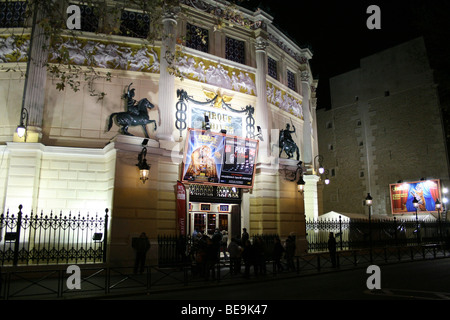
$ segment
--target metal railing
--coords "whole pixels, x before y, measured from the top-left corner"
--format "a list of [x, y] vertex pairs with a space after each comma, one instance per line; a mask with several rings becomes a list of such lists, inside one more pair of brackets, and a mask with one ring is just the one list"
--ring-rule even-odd
[[431, 221], [399, 220], [394, 217], [392, 220], [371, 220], [373, 221], [359, 219], [343, 220], [339, 216], [339, 219], [319, 220], [310, 220], [306, 222], [306, 229], [308, 248], [308, 252], [328, 251], [328, 243], [329, 233], [333, 232], [337, 242], [337, 249], [347, 250], [374, 247], [397, 246], [409, 246], [442, 243], [450, 241], [450, 222], [446, 221]]
[[30, 215], [23, 214], [21, 204], [18, 213], [14, 214], [7, 213], [0, 215], [0, 259], [1, 265], [27, 265], [81, 263], [98, 262], [106, 262], [106, 256], [108, 224], [108, 209], [106, 209], [104, 217], [85, 215], [67, 215], [50, 213], [49, 215], [31, 213]]
[[[211, 271], [215, 271], [215, 277], [209, 277], [209, 281], [205, 282], [205, 275], [197, 273], [196, 264], [192, 262], [165, 267], [160, 267], [156, 265], [147, 265], [142, 273], [135, 274], [132, 267], [119, 267], [103, 265], [80, 265], [80, 272], [81, 280], [79, 289], [70, 288], [67, 284], [70, 276], [66, 271], [67, 266], [53, 266], [24, 268], [18, 267], [0, 267], [0, 299], [6, 300], [27, 299], [86, 299], [116, 295], [121, 296], [135, 294], [147, 294], [160, 290], [177, 290], [183, 287], [205, 286], [209, 283], [237, 283], [249, 280], [244, 277], [244, 261], [240, 266], [241, 273], [231, 272], [231, 266], [225, 258], [216, 261]], [[334, 267], [330, 256], [327, 252], [310, 253], [294, 257], [294, 268], [288, 270], [286, 261], [282, 260], [284, 271], [280, 272], [273, 260], [266, 260], [264, 274], [266, 279], [292, 277], [319, 273], [334, 270], [348, 270], [354, 268], [366, 267], [372, 264], [382, 265], [410, 261], [419, 261], [446, 258], [450, 257], [449, 247], [423, 245], [420, 246], [375, 248], [369, 251], [368, 249], [338, 251], [336, 257], [337, 263]], [[264, 276], [261, 272], [256, 276], [252, 267], [250, 273], [250, 278], [257, 280]]]

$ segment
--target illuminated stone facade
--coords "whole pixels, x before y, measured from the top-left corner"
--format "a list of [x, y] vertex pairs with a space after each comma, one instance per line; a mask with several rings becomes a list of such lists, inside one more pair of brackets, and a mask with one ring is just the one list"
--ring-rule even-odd
[[[231, 236], [238, 236], [244, 226], [252, 234], [278, 234], [283, 238], [293, 232], [297, 235], [299, 253], [305, 250], [305, 216], [312, 218], [318, 215], [317, 179], [311, 163], [318, 152], [315, 110], [316, 106], [315, 91], [318, 82], [312, 78], [309, 62], [312, 57], [311, 51], [299, 47], [272, 25], [272, 17], [261, 11], [252, 12], [238, 7], [241, 20], [234, 21], [233, 27], [222, 26], [218, 28], [217, 19], [226, 4], [214, 1], [203, 1], [201, 10], [187, 2], [182, 5], [182, 14], [166, 13], [163, 20], [165, 32], [175, 36], [144, 46], [142, 39], [116, 35], [109, 36], [108, 41], [102, 40], [93, 32], [80, 32], [77, 38], [63, 43], [76, 65], [83, 67], [87, 64], [86, 52], [100, 72], [111, 73], [111, 80], [99, 79], [93, 83], [94, 88], [107, 94], [102, 100], [90, 95], [90, 84], [80, 79], [80, 91], [58, 90], [51, 73], [36, 64], [26, 83], [21, 72], [0, 72], [1, 93], [0, 146], [2, 156], [0, 178], [0, 204], [4, 210], [14, 211], [21, 203], [26, 210], [65, 212], [103, 212], [108, 207], [110, 218], [108, 262], [119, 264], [132, 260], [131, 239], [145, 230], [154, 243], [158, 235], [176, 235], [176, 183], [180, 178], [187, 127], [202, 128], [203, 123], [193, 121], [191, 103], [183, 116], [177, 108], [178, 92], [183, 89], [194, 101], [206, 101], [216, 94], [236, 111], [251, 105], [254, 109], [254, 122], [249, 126], [245, 115], [217, 109], [214, 105], [204, 105], [213, 124], [212, 131], [222, 129], [234, 116], [242, 119], [242, 136], [255, 135], [260, 126], [262, 137], [259, 142], [259, 155], [253, 189], [238, 192], [240, 200], [233, 204], [228, 223]], [[135, 89], [135, 100], [147, 99], [156, 107], [148, 110], [149, 119], [156, 121], [157, 127], [148, 124], [147, 160], [151, 167], [149, 180], [142, 184], [136, 164], [145, 136], [141, 126], [129, 127], [130, 136], [121, 134], [115, 121], [109, 131], [107, 125], [113, 113], [126, 111], [126, 102], [123, 97], [129, 87]], [[287, 159], [285, 154], [279, 155], [279, 133], [288, 123], [295, 131], [292, 136], [300, 151], [308, 192], [299, 194], [292, 174], [297, 168], [297, 158]], [[10, 43], [0, 55], [3, 70], [14, 66], [25, 73], [27, 67], [26, 50], [29, 45], [30, 29], [26, 28], [23, 37], [22, 47], [15, 50]], [[166, 48], [179, 49], [177, 69], [185, 74], [183, 78], [174, 77], [164, 57]], [[206, 35], [206, 45], [182, 40], [191, 28], [200, 28]], [[27, 109], [29, 118], [27, 136], [19, 138], [15, 132], [20, 121], [22, 107]], [[48, 56], [51, 63], [57, 62], [57, 53], [35, 49], [30, 56]], [[6, 28], [1, 37], [2, 44], [8, 44], [10, 39]], [[157, 246], [153, 244], [151, 257], [156, 259]], [[186, 232], [190, 234], [194, 226], [188, 224]], [[28, 102], [22, 106], [24, 94]]]

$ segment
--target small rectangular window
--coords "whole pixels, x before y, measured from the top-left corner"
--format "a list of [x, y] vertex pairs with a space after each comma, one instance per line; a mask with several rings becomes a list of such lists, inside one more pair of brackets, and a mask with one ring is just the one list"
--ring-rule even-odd
[[288, 86], [290, 89], [295, 91], [296, 90], [295, 73], [294, 73], [289, 70], [287, 70], [287, 82]]
[[187, 23], [186, 28], [186, 46], [193, 49], [208, 53], [209, 51], [209, 33], [207, 29], [201, 28], [191, 24]]
[[270, 57], [268, 57], [268, 75], [272, 77], [273, 78], [278, 80], [277, 65], [277, 61], [274, 59]]
[[130, 37], [141, 38], [147, 38], [149, 32], [150, 24], [150, 19], [148, 15], [143, 13], [126, 10], [122, 11], [120, 29], [121, 35]]
[[225, 55], [226, 59], [243, 64], [245, 64], [245, 42], [243, 41], [237, 40], [232, 38], [226, 37], [225, 44]]
[[0, 28], [24, 27], [27, 4], [27, 1], [4, 1], [0, 3]]

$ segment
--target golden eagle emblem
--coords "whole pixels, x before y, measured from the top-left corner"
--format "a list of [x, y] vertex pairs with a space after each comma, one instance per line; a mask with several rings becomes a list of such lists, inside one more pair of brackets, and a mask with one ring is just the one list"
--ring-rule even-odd
[[[222, 102], [223, 103], [229, 103], [233, 98], [234, 97], [225, 94], [219, 89], [218, 88], [216, 92], [210, 91], [203, 91], [206, 96], [211, 100], [214, 100], [212, 99], [216, 98], [213, 105], [214, 108], [223, 108]], [[217, 95], [217, 99], [216, 97]]]

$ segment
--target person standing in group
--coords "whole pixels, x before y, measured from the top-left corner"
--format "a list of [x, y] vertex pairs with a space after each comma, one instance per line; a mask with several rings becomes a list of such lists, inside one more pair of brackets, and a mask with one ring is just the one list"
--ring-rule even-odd
[[240, 273], [241, 265], [241, 259], [242, 249], [239, 245], [237, 240], [233, 237], [227, 249], [230, 257], [230, 273], [232, 274], [236, 274]]
[[143, 273], [145, 265], [146, 257], [146, 255], [151, 245], [149, 240], [145, 232], [142, 232], [139, 237], [140, 238], [133, 238], [132, 241], [132, 248], [135, 249], [135, 256], [134, 273], [138, 272]]
[[255, 272], [256, 274], [265, 275], [266, 273], [266, 246], [264, 241], [261, 236], [256, 237], [256, 238], [254, 242], [255, 260]]
[[295, 271], [295, 267], [294, 260], [296, 246], [295, 241], [295, 236], [291, 234], [290, 234], [286, 240], [285, 243], [286, 247], [285, 251], [286, 249], [285, 257], [286, 255], [287, 269], [290, 270]]
[[243, 228], [243, 232], [241, 238], [241, 246], [244, 247], [245, 247], [247, 240], [249, 240], [249, 235], [246, 228]]
[[281, 263], [281, 259], [283, 254], [285, 251], [284, 247], [283, 247], [279, 238], [277, 236], [274, 241], [273, 255], [274, 263], [274, 270], [276, 270], [276, 272], [280, 272], [284, 271], [284, 269]]
[[227, 250], [228, 242], [228, 233], [226, 230], [222, 230], [222, 237], [220, 245], [221, 247], [221, 251], [223, 254], [224, 259], [227, 260], [229, 259]]
[[244, 278], [249, 278], [250, 276], [250, 269], [253, 264], [254, 267], [255, 261], [255, 257], [254, 248], [250, 241], [251, 240], [247, 240], [244, 245], [242, 254], [242, 258], [244, 262], [245, 268], [244, 274]]
[[329, 234], [328, 245], [328, 249], [330, 254], [330, 258], [332, 265], [333, 268], [337, 267], [336, 266], [336, 240], [332, 231]]
[[219, 259], [220, 259], [220, 252], [222, 237], [223, 237], [222, 234], [218, 228], [216, 228], [214, 233], [211, 238], [213, 246], [216, 252], [216, 258]]

